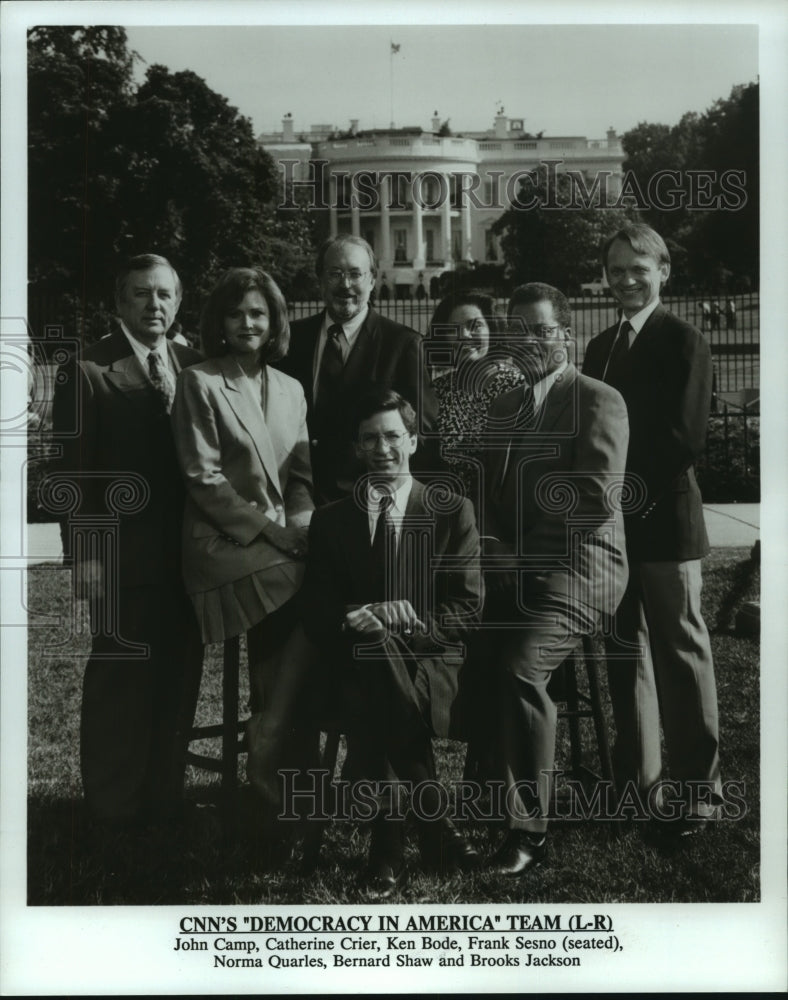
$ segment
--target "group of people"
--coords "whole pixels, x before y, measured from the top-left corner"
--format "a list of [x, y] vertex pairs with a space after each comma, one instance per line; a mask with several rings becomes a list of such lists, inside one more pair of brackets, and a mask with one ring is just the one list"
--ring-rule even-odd
[[[482, 860], [445, 814], [431, 747], [435, 735], [469, 740], [485, 777], [502, 784], [507, 834], [483, 864], [503, 876], [519, 877], [545, 858], [557, 713], [547, 689], [551, 676], [582, 638], [604, 626], [616, 736], [614, 762], [618, 788], [630, 787], [655, 813], [662, 784], [661, 721], [677, 809], [664, 829], [672, 840], [703, 831], [721, 803], [716, 696], [708, 634], [700, 614], [701, 560], [708, 546], [693, 462], [703, 446], [711, 389], [711, 357], [704, 336], [659, 303], [671, 260], [659, 234], [640, 224], [625, 226], [604, 245], [603, 266], [622, 313], [615, 324], [588, 342], [582, 374], [571, 361], [571, 310], [560, 290], [536, 281], [516, 288], [502, 319], [487, 296], [458, 289], [439, 303], [426, 337], [375, 312], [368, 303], [376, 282], [375, 253], [361, 237], [340, 234], [322, 245], [315, 263], [325, 309], [290, 325], [285, 300], [271, 277], [257, 268], [232, 268], [221, 277], [205, 303], [200, 329], [202, 354], [167, 338], [181, 300], [181, 281], [166, 258], [137, 256], [120, 271], [115, 289], [119, 329], [66, 364], [58, 380], [53, 421], [63, 452], [61, 469], [79, 485], [80, 503], [63, 522], [64, 550], [72, 559], [77, 593], [89, 600], [93, 642], [83, 684], [81, 763], [86, 806], [93, 821], [105, 827], [178, 820], [182, 816], [185, 755], [200, 684], [203, 645], [246, 633], [250, 677], [248, 778], [269, 806], [281, 805], [280, 769], [305, 756], [292, 731], [331, 704], [347, 719], [348, 765], [376, 789], [365, 885], [380, 900], [391, 896], [404, 879], [404, 814], [397, 788], [411, 791], [423, 865], [436, 871], [467, 871]], [[94, 527], [103, 527], [102, 546], [89, 542]]]

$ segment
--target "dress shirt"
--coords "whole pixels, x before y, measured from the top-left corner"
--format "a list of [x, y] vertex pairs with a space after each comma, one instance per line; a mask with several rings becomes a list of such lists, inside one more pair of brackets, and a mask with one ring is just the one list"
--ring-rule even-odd
[[[399, 540], [402, 523], [410, 494], [412, 489], [412, 477], [408, 476], [393, 494], [393, 503], [388, 512], [395, 532], [395, 537]], [[370, 541], [374, 538], [376, 524], [379, 516], [381, 495], [383, 491], [371, 485], [367, 492], [367, 507]]]
[[[652, 302], [637, 313], [628, 320], [631, 328], [628, 337], [628, 346], [631, 348], [635, 338], [638, 334], [652, 313], [661, 302], [658, 296]], [[618, 330], [627, 319], [622, 313], [618, 326]]]
[[165, 335], [160, 338], [155, 348], [151, 348], [136, 339], [130, 332], [123, 322], [119, 321], [122, 330], [140, 363], [145, 374], [150, 380], [148, 355], [153, 351], [159, 356], [164, 371], [169, 373], [173, 379], [174, 375], [167, 348], [167, 339]]
[[360, 314], [352, 319], [342, 323], [338, 323], [330, 317], [327, 311], [325, 311], [313, 362], [313, 398], [317, 398], [318, 388], [318, 378], [323, 354], [328, 337], [328, 331], [333, 325], [341, 326], [343, 331], [342, 344], [343, 361], [346, 362], [349, 354], [366, 319], [369, 307], [367, 306]]

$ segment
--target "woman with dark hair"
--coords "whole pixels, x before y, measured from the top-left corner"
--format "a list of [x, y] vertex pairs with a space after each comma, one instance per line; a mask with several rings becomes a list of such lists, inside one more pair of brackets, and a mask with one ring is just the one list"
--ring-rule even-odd
[[283, 294], [267, 273], [255, 268], [232, 268], [221, 277], [209, 296], [201, 321], [202, 349], [208, 360], [180, 372], [172, 414], [176, 446], [187, 489], [183, 542], [183, 572], [187, 590], [195, 606], [204, 642], [213, 644], [246, 631], [253, 713], [258, 717], [273, 683], [279, 650], [298, 620], [294, 598], [303, 578], [308, 524], [314, 509], [304, 393], [298, 381], [269, 366], [288, 352], [289, 326]]
[[500, 324], [495, 315], [495, 304], [491, 296], [474, 290], [454, 291], [442, 299], [436, 308], [430, 324], [431, 344], [447, 343], [446, 365], [432, 373], [432, 385], [438, 401], [438, 424], [441, 441], [441, 453], [449, 468], [460, 480], [455, 489], [461, 489], [479, 511], [481, 480], [480, 474], [484, 432], [489, 406], [496, 397], [522, 383], [525, 376], [512, 362], [503, 346], [496, 337], [500, 330]]

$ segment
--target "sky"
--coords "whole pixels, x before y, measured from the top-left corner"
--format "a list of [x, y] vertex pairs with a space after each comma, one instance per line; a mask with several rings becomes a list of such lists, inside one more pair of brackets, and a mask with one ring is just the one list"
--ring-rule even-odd
[[[153, 27], [127, 26], [129, 44], [146, 62], [137, 64], [136, 74], [142, 79], [147, 64], [161, 63], [173, 70], [191, 69], [253, 121], [255, 132], [278, 131], [286, 111], [294, 116], [296, 134], [316, 122], [347, 128], [351, 118], [359, 118], [359, 128], [388, 127], [391, 120], [393, 82], [393, 119], [397, 126], [414, 125], [429, 128], [434, 110], [457, 132], [490, 129], [499, 103], [510, 117], [523, 118], [528, 131], [603, 138], [609, 126], [622, 133], [643, 121], [675, 124], [686, 111], [704, 112], [716, 99], [728, 97], [733, 86], [758, 78], [758, 28], [753, 25], [616, 25], [499, 25], [378, 25]], [[391, 41], [401, 46], [392, 58]]]

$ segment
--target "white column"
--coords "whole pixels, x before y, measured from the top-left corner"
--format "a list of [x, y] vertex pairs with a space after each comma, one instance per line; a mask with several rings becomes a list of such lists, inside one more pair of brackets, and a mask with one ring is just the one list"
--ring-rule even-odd
[[424, 252], [423, 227], [423, 211], [420, 202], [414, 198], [412, 204], [413, 217], [412, 222], [413, 253], [412, 258], [414, 269], [423, 269], [425, 265]]
[[471, 243], [471, 219], [470, 206], [467, 199], [464, 199], [462, 206], [462, 238], [463, 244], [461, 250], [461, 259], [468, 261], [472, 260]]
[[355, 202], [355, 200], [351, 195], [351, 231], [353, 236], [360, 236], [360, 211], [358, 206]]
[[389, 206], [390, 198], [390, 176], [381, 177], [379, 194], [380, 200], [381, 238], [379, 259], [382, 270], [389, 270], [393, 265], [391, 245], [390, 212]]
[[330, 236], [335, 237], [338, 232], [337, 205], [337, 180], [335, 175], [331, 173], [329, 187], [329, 197], [330, 201], [329, 208], [330, 230]]
[[450, 267], [452, 258], [451, 235], [451, 198], [450, 179], [446, 175], [446, 197], [442, 205], [441, 222], [441, 246], [437, 258], [444, 261], [444, 267]]

